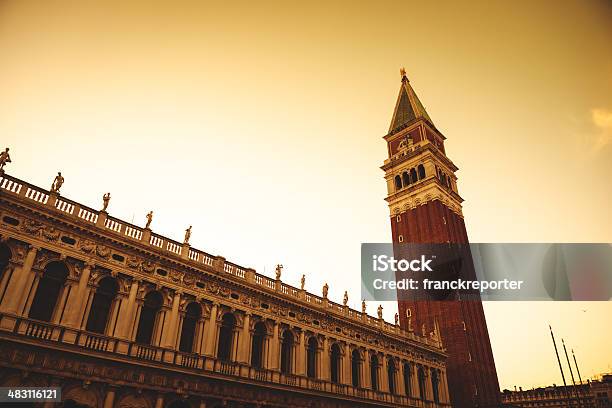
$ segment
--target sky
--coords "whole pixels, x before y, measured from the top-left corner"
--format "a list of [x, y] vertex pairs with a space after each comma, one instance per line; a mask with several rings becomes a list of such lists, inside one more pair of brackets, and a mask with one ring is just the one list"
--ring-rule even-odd
[[[298, 286], [301, 275], [306, 274], [306, 289], [317, 294], [327, 280], [331, 298], [340, 301], [344, 290], [349, 290], [349, 306], [360, 308], [359, 250], [361, 242], [388, 242], [391, 238], [382, 165], [387, 151], [382, 136], [387, 133], [400, 82], [399, 67], [405, 67], [412, 84], [435, 124], [446, 135], [446, 152], [460, 169], [457, 177], [471, 242], [612, 242], [612, 42], [612, 3], [603, 1], [471, 2], [275, 2], [37, 1], [2, 0], [0, 4], [0, 145], [9, 146], [12, 159], [6, 172], [47, 189], [59, 169], [66, 179], [61, 195], [98, 209], [104, 192], [111, 192], [110, 215], [143, 226], [147, 211], [154, 210], [153, 231], [180, 241], [187, 226], [193, 225], [192, 246], [271, 276], [276, 263], [284, 264], [283, 281]], [[576, 351], [583, 378], [612, 370], [610, 303], [489, 302], [484, 304], [501, 388], [528, 387], [561, 383], [547, 324]], [[391, 322], [397, 308], [386, 302], [384, 316]], [[367, 305], [372, 315], [377, 304]]]

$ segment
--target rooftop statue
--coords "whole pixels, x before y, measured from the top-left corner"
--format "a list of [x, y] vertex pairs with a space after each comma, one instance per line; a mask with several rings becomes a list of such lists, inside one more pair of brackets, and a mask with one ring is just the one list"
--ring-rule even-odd
[[304, 290], [305, 286], [305, 275], [303, 274], [301, 278], [301, 290]]
[[366, 313], [366, 303], [364, 298], [362, 301], [362, 313]]
[[281, 279], [282, 269], [285, 267], [281, 264], [277, 264], [275, 270], [276, 276], [276, 280], [280, 280]]
[[190, 227], [185, 230], [184, 243], [185, 244], [189, 244], [189, 240], [191, 236], [191, 234], [192, 226], [188, 226]]
[[322, 289], [322, 292], [323, 298], [327, 299], [328, 295], [328, 293], [329, 287], [327, 283], [325, 283]]
[[379, 305], [377, 309], [378, 318], [381, 319], [383, 318], [383, 309], [382, 305]]
[[343, 301], [343, 305], [346, 306], [347, 306], [349, 298], [348, 296], [348, 292], [346, 290], [344, 293]]
[[145, 228], [148, 229], [149, 229], [153, 218], [153, 211], [150, 211], [146, 216], [147, 221], [146, 224]]
[[399, 323], [399, 314], [397, 313], [395, 313], [394, 319], [396, 327]]
[[111, 196], [109, 192], [103, 195], [103, 207], [101, 211], [106, 212], [107, 208], [108, 207]]
[[10, 156], [8, 152], [9, 152], [9, 148], [7, 147], [4, 151], [0, 153], [0, 174], [4, 173], [4, 169], [3, 169], [6, 164], [11, 162]]
[[61, 186], [62, 186], [64, 182], [64, 178], [61, 174], [61, 172], [58, 172], [57, 176], [55, 177], [51, 187], [51, 192], [59, 194]]

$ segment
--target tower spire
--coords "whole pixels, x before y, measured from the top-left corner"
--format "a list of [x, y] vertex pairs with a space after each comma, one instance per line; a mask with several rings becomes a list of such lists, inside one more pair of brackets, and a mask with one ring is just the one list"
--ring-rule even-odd
[[394, 112], [389, 131], [390, 134], [413, 121], [420, 118], [427, 120], [432, 125], [434, 125], [432, 121], [411, 85], [406, 74], [406, 70], [402, 67], [400, 70], [401, 81], [401, 85]]

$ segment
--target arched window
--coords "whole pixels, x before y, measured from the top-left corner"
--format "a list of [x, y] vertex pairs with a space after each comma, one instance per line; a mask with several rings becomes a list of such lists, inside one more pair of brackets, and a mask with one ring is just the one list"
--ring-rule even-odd
[[355, 387], [360, 387], [361, 357], [359, 351], [356, 349], [352, 351], [351, 358], [352, 380], [352, 385]]
[[50, 263], [46, 266], [37, 288], [29, 313], [30, 318], [49, 322], [52, 317], [59, 297], [69, 272], [67, 266], [62, 262], [56, 261]]
[[378, 378], [378, 373], [379, 363], [378, 358], [375, 354], [371, 356], [370, 365], [371, 386], [373, 390], [377, 390], [379, 389]]
[[266, 325], [262, 322], [256, 323], [254, 333], [252, 339], [252, 344], [251, 365], [256, 368], [262, 368], [264, 359], [264, 343], [267, 332]]
[[407, 185], [411, 184], [410, 182], [410, 177], [408, 173], [409, 172], [403, 172], [402, 175], [402, 181], [404, 186], [409, 186]]
[[395, 186], [396, 190], [400, 190], [402, 187], [402, 180], [400, 176], [398, 175], [394, 177]]
[[419, 367], [417, 375], [418, 379], [419, 389], [419, 397], [424, 400], [426, 396], [425, 391], [426, 393], [425, 373], [423, 367]]
[[411, 367], [409, 363], [405, 362], [403, 365], [403, 376], [404, 386], [405, 392], [407, 396], [411, 396], [412, 395], [411, 382]]
[[331, 347], [330, 370], [331, 368], [331, 381], [335, 383], [339, 383], [340, 381], [339, 375], [340, 369], [340, 356], [341, 358], [340, 348], [336, 342]]
[[426, 175], [424, 166], [421, 164], [417, 166], [418, 172], [418, 176], [419, 180], [424, 179]]
[[217, 355], [218, 359], [226, 361], [232, 361], [232, 350], [236, 320], [233, 314], [228, 312], [223, 316], [221, 326], [219, 331], [218, 344], [218, 351]]
[[433, 369], [432, 368], [431, 377], [432, 386], [434, 402], [439, 404], [439, 380], [438, 371]]
[[412, 183], [414, 183], [418, 181], [417, 176], [416, 170], [413, 167], [410, 171], [410, 179]]
[[281, 372], [285, 374], [292, 374], [293, 368], [292, 360], [293, 356], [293, 352], [294, 338], [293, 333], [288, 329], [283, 332], [281, 350]]
[[387, 365], [388, 383], [389, 391], [392, 395], [396, 393], [396, 380], [395, 382], [396, 372], [395, 361], [394, 359], [390, 357], [387, 361]]
[[136, 342], [144, 344], [151, 344], [153, 339], [153, 335], [158, 313], [163, 303], [163, 299], [161, 293], [157, 291], [151, 291], [145, 295], [144, 302], [141, 311], [138, 326], [136, 337]]
[[195, 302], [191, 302], [186, 307], [181, 329], [179, 349], [180, 351], [189, 353], [193, 352], [193, 345], [196, 332], [196, 327], [201, 315], [201, 306]]
[[86, 327], [86, 330], [104, 335], [109, 318], [111, 306], [114, 300], [118, 290], [118, 285], [116, 280], [111, 277], [106, 277], [101, 279], [95, 292], [90, 309]]
[[309, 338], [307, 348], [307, 376], [310, 378], [316, 378], [316, 370], [317, 366], [316, 362], [316, 358], [318, 350], [318, 343], [316, 337], [313, 336]]

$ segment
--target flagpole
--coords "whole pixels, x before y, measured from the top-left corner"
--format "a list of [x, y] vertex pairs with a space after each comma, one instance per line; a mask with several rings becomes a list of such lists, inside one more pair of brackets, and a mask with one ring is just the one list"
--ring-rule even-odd
[[579, 379], [580, 384], [582, 384], [581, 376], [579, 370], [576, 359], [573, 349], [571, 349], [576, 368]]
[[581, 407], [580, 396], [578, 389], [576, 386], [571, 365], [567, 351], [564, 341], [563, 337], [562, 339], [562, 343], [566, 357], [572, 379], [573, 387], [577, 397], [578, 406]]
[[[564, 386], [564, 390], [567, 390], [567, 385], [563, 371], [556, 343], [552, 329], [552, 328], [549, 324], [549, 327], [554, 347], [559, 366]], [[568, 398], [568, 407], [571, 406]]]

